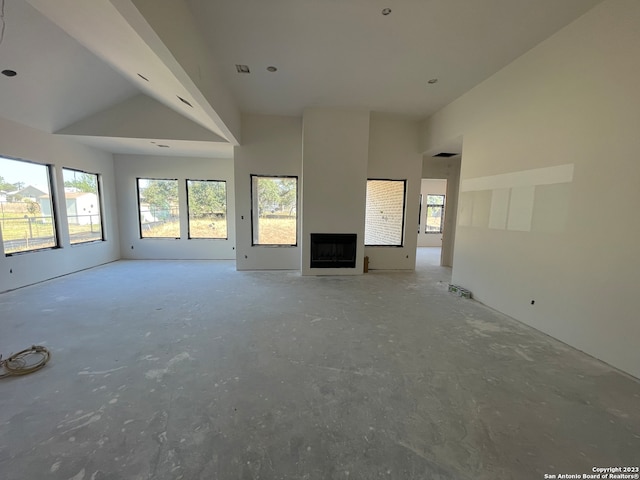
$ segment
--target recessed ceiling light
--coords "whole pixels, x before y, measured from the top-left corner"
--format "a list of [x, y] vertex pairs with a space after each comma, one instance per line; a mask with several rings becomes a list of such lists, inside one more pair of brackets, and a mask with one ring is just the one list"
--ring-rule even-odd
[[386, 16], [390, 14], [392, 10], [389, 8], [384, 8], [381, 13], [382, 13], [382, 15]]
[[238, 73], [243, 73], [247, 74], [250, 73], [250, 70], [248, 66], [246, 65], [240, 64], [236, 64], [236, 68]]
[[136, 74], [142, 79], [148, 82], [149, 82], [148, 78], [147, 78], [141, 74], [140, 73]]
[[17, 75], [17, 72], [13, 70], [7, 69], [1, 71], [2, 74], [8, 77], [13, 77]]
[[268, 66], [267, 69], [267, 71], [272, 72], [276, 72], [278, 70], [277, 67], [273, 66]]
[[438, 79], [437, 78], [433, 78], [429, 80], [428, 79], [428, 84], [434, 84], [438, 82]]

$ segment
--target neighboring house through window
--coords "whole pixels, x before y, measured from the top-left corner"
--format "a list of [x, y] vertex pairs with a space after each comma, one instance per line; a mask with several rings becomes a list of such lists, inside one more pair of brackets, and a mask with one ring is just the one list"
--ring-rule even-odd
[[103, 234], [101, 208], [101, 199], [98, 175], [77, 170], [63, 168], [63, 174], [67, 219], [69, 231], [70, 243], [75, 244], [104, 240]]
[[180, 238], [180, 229], [178, 195], [178, 179], [161, 179], [137, 178], [139, 212], [140, 234], [141, 238]]
[[0, 189], [3, 193], [0, 197], [0, 229], [2, 233], [3, 249], [5, 255], [57, 247], [59, 245], [56, 230], [54, 203], [51, 196], [51, 166], [26, 161], [0, 157]]

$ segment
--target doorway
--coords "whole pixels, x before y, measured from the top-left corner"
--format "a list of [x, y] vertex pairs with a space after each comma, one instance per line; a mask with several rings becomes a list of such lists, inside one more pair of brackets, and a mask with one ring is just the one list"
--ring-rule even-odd
[[421, 186], [417, 247], [432, 247], [442, 248], [443, 240], [447, 194], [447, 179], [421, 179]]

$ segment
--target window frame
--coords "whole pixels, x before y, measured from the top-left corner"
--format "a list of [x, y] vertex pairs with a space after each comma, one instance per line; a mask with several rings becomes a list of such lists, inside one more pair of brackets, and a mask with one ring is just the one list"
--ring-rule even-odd
[[[185, 179], [186, 196], [187, 214], [187, 240], [228, 240], [229, 236], [229, 232], [228, 201], [228, 195], [227, 182], [226, 180], [204, 179]], [[189, 197], [189, 182], [216, 182], [224, 184], [224, 192], [225, 196], [224, 213], [226, 221], [226, 229], [224, 237], [191, 237], [191, 223]]]
[[[299, 177], [296, 175], [278, 175], [256, 174], [250, 174], [250, 190], [251, 212], [251, 247], [282, 247], [284, 248], [297, 247], [299, 239], [299, 217], [298, 213], [299, 199]], [[296, 193], [295, 206], [296, 210], [295, 223], [295, 243], [291, 244], [276, 244], [256, 243], [256, 223], [259, 219], [259, 213], [255, 212], [257, 204], [257, 193], [254, 188], [254, 178], [291, 179], [295, 179], [296, 189]]]
[[[407, 196], [408, 180], [406, 179], [373, 178], [367, 178], [367, 187], [369, 181], [378, 181], [399, 182], [403, 182], [403, 195], [402, 216], [401, 229], [400, 244], [369, 244], [365, 243], [365, 247], [383, 247], [400, 248], [404, 247], [405, 237], [406, 212], [407, 206]], [[367, 212], [366, 203], [366, 188], [365, 193], [365, 240], [366, 238], [366, 216]]]
[[423, 210], [423, 195], [421, 192], [419, 195], [419, 202], [418, 221], [418, 234], [422, 233], [421, 232], [422, 208]]
[[[175, 181], [178, 190], [177, 194], [178, 202], [178, 209], [179, 207], [179, 199], [180, 195], [179, 188], [179, 179], [175, 178], [160, 178], [140, 177], [136, 177], [136, 181], [137, 203], [139, 235], [141, 240], [181, 240], [181, 235], [180, 220], [178, 220], [179, 227], [178, 236], [176, 237], [171, 237], [167, 236], [163, 237], [148, 237], [143, 236], [142, 223], [142, 214], [140, 206], [141, 197], [140, 194], [140, 180], [163, 181]], [[178, 219], [180, 219], [180, 210], [178, 210]]]
[[[446, 199], [446, 194], [427, 194], [427, 199], [425, 215], [425, 234], [442, 234], [444, 229], [444, 222]], [[438, 207], [441, 209], [440, 220], [440, 226], [439, 231], [427, 231], [428, 226], [429, 210], [433, 207]], [[429, 204], [429, 199], [430, 195], [432, 197], [442, 197], [442, 204]]]
[[102, 194], [102, 174], [90, 172], [75, 168], [66, 167], [62, 167], [63, 183], [63, 189], [66, 189], [64, 177], [64, 171], [66, 170], [94, 176], [96, 177], [96, 191], [100, 222], [100, 238], [98, 239], [84, 241], [73, 243], [71, 240], [71, 234], [69, 226], [69, 217], [66, 205], [66, 190], [64, 190], [65, 198], [65, 213], [67, 220], [67, 229], [69, 236], [69, 241], [71, 246], [75, 246], [99, 242], [106, 241], [104, 226], [104, 204]]
[[36, 161], [4, 155], [0, 155], [2, 159], [30, 164], [45, 168], [47, 180], [47, 184], [49, 191], [48, 193], [51, 204], [51, 222], [53, 233], [52, 237], [54, 245], [50, 246], [6, 253], [4, 249], [4, 234], [0, 228], [0, 241], [2, 244], [4, 257], [10, 257], [37, 252], [41, 252], [49, 250], [56, 250], [62, 248], [60, 240], [60, 231], [58, 217], [58, 203], [56, 198], [55, 169], [54, 165], [49, 163], [41, 163]]

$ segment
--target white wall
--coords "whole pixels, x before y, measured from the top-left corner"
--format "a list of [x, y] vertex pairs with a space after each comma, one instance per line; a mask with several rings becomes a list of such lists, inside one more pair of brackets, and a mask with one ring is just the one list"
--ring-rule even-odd
[[[478, 300], [634, 375], [640, 377], [640, 327], [636, 301], [640, 263], [638, 208], [640, 201], [640, 163], [636, 160], [640, 149], [640, 97], [637, 86], [640, 75], [640, 2], [633, 0], [606, 0], [426, 121], [422, 137], [424, 151], [463, 133], [464, 143], [459, 220], [456, 236], [453, 282], [472, 290]], [[551, 167], [566, 168], [566, 175], [555, 175]]]
[[422, 179], [421, 184], [421, 192], [423, 199], [423, 205], [420, 214], [421, 219], [420, 224], [420, 231], [417, 240], [419, 247], [442, 247], [443, 234], [425, 233], [427, 209], [427, 196], [431, 194], [440, 195], [445, 195], [445, 210], [449, 200], [446, 194], [447, 188], [447, 179]]
[[[233, 159], [217, 159], [132, 155], [115, 155], [116, 186], [118, 198], [117, 202], [119, 215], [120, 235], [122, 258], [129, 259], [235, 259], [235, 196], [233, 176]], [[137, 189], [137, 178], [168, 179], [178, 179], [180, 222], [180, 239], [172, 239], [140, 238]], [[186, 179], [199, 180], [226, 180], [227, 198], [227, 239], [188, 239], [188, 221], [186, 191]]]
[[417, 241], [416, 235], [419, 204], [420, 178], [422, 167], [422, 157], [418, 149], [418, 125], [415, 121], [402, 117], [377, 113], [372, 113], [370, 118], [369, 135], [369, 146], [367, 172], [368, 178], [407, 180], [404, 231], [404, 241], [402, 247], [365, 247], [365, 253], [369, 258], [369, 269], [406, 269], [411, 270], [415, 268], [416, 245]]
[[[63, 137], [53, 135], [29, 128], [7, 120], [0, 119], [0, 155], [54, 165], [55, 184], [56, 188], [54, 192], [59, 214], [57, 216], [61, 248], [13, 255], [8, 257], [0, 253], [0, 292], [13, 289], [116, 260], [120, 257], [116, 208], [113, 159], [111, 155], [77, 143]], [[104, 233], [106, 241], [70, 246], [66, 215], [62, 171], [63, 166], [102, 175], [102, 182]]]
[[282, 269], [300, 269], [300, 219], [298, 219], [298, 245], [294, 247], [252, 246], [251, 213], [251, 174], [261, 175], [298, 176], [298, 205], [297, 212], [300, 212], [302, 152], [302, 123], [300, 118], [280, 116], [242, 115], [242, 130], [243, 144], [234, 149], [235, 164], [237, 252], [237, 270]]
[[[304, 111], [303, 122], [302, 254], [301, 261], [302, 275], [356, 275], [363, 273], [364, 245], [365, 206], [369, 139], [369, 111], [362, 110], [310, 108]], [[357, 237], [356, 268], [310, 268], [310, 233], [355, 233]]]

